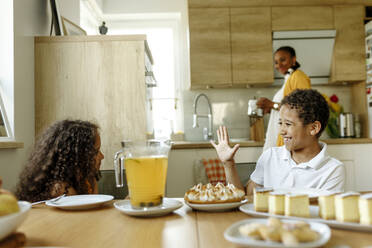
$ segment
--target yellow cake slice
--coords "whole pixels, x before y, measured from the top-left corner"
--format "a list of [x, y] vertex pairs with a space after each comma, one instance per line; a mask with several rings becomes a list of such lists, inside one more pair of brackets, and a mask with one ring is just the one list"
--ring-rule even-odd
[[370, 194], [365, 194], [360, 196], [359, 201], [359, 206], [360, 222], [361, 224], [372, 225], [372, 193], [368, 193]]
[[360, 194], [355, 192], [347, 192], [345, 193], [336, 195], [335, 198], [335, 204], [336, 220], [342, 222], [359, 222], [359, 211], [358, 202]]
[[320, 217], [324, 219], [329, 220], [335, 219], [335, 193], [330, 193], [332, 194], [327, 194], [321, 195], [318, 197], [319, 213]]
[[253, 196], [255, 211], [263, 212], [267, 212], [268, 210], [268, 199], [269, 193], [273, 191], [273, 189], [271, 188], [254, 188], [254, 198]]
[[308, 195], [304, 194], [287, 194], [285, 197], [285, 215], [288, 216], [306, 217], [310, 217], [309, 204], [309, 199]]
[[268, 200], [269, 206], [268, 205], [269, 212], [270, 214], [283, 215], [284, 215], [285, 205], [285, 194], [283, 193], [275, 192], [271, 192], [270, 191]]

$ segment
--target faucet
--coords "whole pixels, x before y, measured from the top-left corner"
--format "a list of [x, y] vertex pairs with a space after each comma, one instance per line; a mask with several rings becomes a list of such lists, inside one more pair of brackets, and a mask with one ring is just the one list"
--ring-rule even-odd
[[[193, 118], [193, 128], [195, 128], [199, 127], [198, 122], [198, 118], [208, 118], [208, 128], [204, 128], [203, 131], [204, 140], [209, 140], [213, 139], [213, 121], [212, 108], [209, 100], [207, 96], [203, 93], [202, 93], [200, 94], [199, 94], [195, 97], [193, 107], [194, 107]], [[202, 114], [197, 114], [197, 105], [198, 101], [201, 97], [205, 97], [207, 101], [208, 105], [208, 114], [200, 115]]]

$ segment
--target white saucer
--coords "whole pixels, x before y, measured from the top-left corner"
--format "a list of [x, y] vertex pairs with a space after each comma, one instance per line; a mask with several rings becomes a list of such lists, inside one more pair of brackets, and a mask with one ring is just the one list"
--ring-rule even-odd
[[225, 211], [229, 210], [234, 209], [246, 203], [248, 199], [244, 199], [244, 200], [237, 202], [224, 203], [208, 204], [202, 204], [190, 203], [186, 201], [185, 202], [187, 205], [196, 210], [206, 211], [213, 212], [221, 211]]
[[84, 195], [79, 195], [67, 196], [62, 198], [55, 202], [46, 202], [47, 207], [48, 206], [69, 210], [79, 210], [96, 208], [101, 206], [107, 202], [108, 202], [114, 199], [114, 197], [110, 195], [94, 194], [88, 194]]
[[[239, 231], [239, 227], [246, 224], [253, 223], [259, 223], [266, 224], [268, 219], [258, 219], [254, 218], [252, 219], [248, 219], [240, 221], [234, 224], [227, 228], [224, 234], [225, 239], [233, 243], [238, 244], [243, 246], [262, 247], [272, 247], [283, 248], [288, 247], [281, 243], [277, 242], [269, 241], [257, 240], [241, 235]], [[308, 222], [311, 229], [316, 231], [319, 233], [319, 237], [316, 241], [298, 244], [296, 247], [300, 248], [305, 247], [318, 247], [323, 245], [327, 243], [331, 235], [331, 231], [329, 227], [325, 224], [312, 222]], [[292, 220], [282, 220], [282, 222], [297, 222]]]
[[168, 198], [163, 198], [163, 202], [161, 205], [152, 207], [148, 207], [143, 209], [133, 209], [131, 205], [130, 204], [130, 200], [124, 200], [118, 201], [114, 203], [114, 207], [120, 211], [128, 215], [135, 216], [152, 217], [166, 215], [183, 206], [183, 203], [177, 200]]

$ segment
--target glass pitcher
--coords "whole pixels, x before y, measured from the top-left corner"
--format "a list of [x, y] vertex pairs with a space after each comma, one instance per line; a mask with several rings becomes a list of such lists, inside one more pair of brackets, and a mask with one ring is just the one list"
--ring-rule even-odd
[[126, 176], [130, 200], [132, 208], [140, 208], [156, 206], [161, 204], [164, 196], [168, 163], [168, 156], [171, 146], [171, 140], [149, 140], [147, 141], [130, 141], [122, 142], [123, 148], [119, 151], [115, 153], [114, 159], [114, 163], [116, 182], [117, 187], [123, 187], [123, 175], [124, 167], [125, 165]]

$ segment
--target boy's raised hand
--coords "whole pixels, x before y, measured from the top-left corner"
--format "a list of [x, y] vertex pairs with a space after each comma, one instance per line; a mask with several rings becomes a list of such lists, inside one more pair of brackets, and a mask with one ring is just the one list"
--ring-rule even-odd
[[235, 154], [239, 147], [239, 144], [236, 144], [232, 149], [229, 145], [229, 138], [227, 130], [228, 129], [224, 126], [220, 126], [218, 130], [217, 129], [218, 143], [217, 145], [212, 139], [211, 143], [216, 150], [217, 154], [222, 163], [232, 160]]

